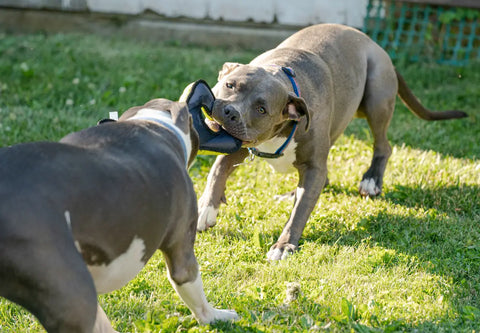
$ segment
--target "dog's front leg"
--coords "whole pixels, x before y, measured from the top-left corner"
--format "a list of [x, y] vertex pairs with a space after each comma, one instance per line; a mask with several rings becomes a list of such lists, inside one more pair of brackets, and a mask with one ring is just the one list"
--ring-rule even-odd
[[96, 319], [93, 331], [93, 333], [118, 333], [120, 332], [114, 330], [111, 325], [109, 320], [104, 311], [99, 304], [98, 306], [97, 304], [97, 310]]
[[230, 155], [224, 155], [218, 156], [208, 175], [206, 187], [199, 201], [199, 216], [197, 226], [197, 231], [203, 231], [215, 225], [219, 207], [226, 188], [226, 182], [229, 176], [234, 170], [238, 164], [243, 162], [243, 161], [248, 155], [248, 149], [242, 149], [237, 152]]
[[199, 323], [206, 324], [216, 321], [221, 321], [234, 320], [238, 318], [237, 312], [230, 310], [216, 309], [207, 301], [203, 285], [193, 247], [195, 235], [194, 225], [195, 221], [192, 221], [192, 228], [189, 232], [182, 234], [177, 243], [170, 244], [169, 248], [163, 250], [168, 270], [168, 274], [169, 280], [177, 293], [196, 317]]
[[308, 167], [304, 169], [299, 168], [299, 183], [295, 195], [295, 201], [293, 209], [289, 219], [276, 243], [271, 248], [267, 255], [267, 260], [278, 260], [285, 259], [297, 249], [299, 240], [307, 221], [317, 202], [320, 194], [325, 184], [327, 177], [327, 170], [326, 165], [319, 167]]

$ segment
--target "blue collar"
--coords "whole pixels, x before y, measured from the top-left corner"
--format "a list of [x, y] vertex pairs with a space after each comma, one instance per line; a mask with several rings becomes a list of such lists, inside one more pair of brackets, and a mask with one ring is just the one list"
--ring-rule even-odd
[[[298, 126], [298, 121], [293, 121], [293, 127], [289, 135], [284, 143], [273, 153], [262, 152], [258, 150], [258, 149], [254, 147], [248, 148], [249, 153], [253, 156], [257, 156], [263, 158], [269, 158], [273, 159], [282, 157], [286, 148], [287, 148], [294, 136]], [[300, 91], [296, 82], [295, 77], [296, 75], [293, 69], [289, 67], [283, 67], [282, 65], [281, 70], [286, 74], [292, 85], [294, 91], [297, 96], [300, 97]]]
[[172, 121], [171, 116], [169, 112], [163, 111], [148, 108], [144, 108], [139, 110], [136, 115], [127, 120], [141, 120], [152, 121], [157, 123], [167, 128], [174, 133], [180, 143], [182, 147], [186, 166], [188, 169], [189, 155], [192, 149], [191, 144], [189, 137], [178, 128]]

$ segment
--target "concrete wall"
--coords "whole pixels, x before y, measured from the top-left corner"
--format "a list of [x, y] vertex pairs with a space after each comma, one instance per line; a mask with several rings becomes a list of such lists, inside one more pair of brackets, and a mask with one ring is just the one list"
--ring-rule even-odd
[[325, 22], [345, 24], [356, 27], [362, 27], [368, 0], [236, 0], [106, 0], [0, 0], [0, 7], [39, 9], [53, 9], [65, 11], [78, 11], [137, 15], [149, 11], [171, 18], [177, 18], [208, 19], [216, 21], [239, 22], [272, 23], [283, 25], [304, 26], [312, 24]]

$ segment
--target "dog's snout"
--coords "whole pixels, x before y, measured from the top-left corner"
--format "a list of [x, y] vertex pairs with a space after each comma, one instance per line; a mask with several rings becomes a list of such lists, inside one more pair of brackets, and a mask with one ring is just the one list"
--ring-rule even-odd
[[224, 107], [224, 114], [226, 118], [227, 119], [233, 122], [238, 122], [240, 119], [238, 111], [231, 105], [228, 105]]

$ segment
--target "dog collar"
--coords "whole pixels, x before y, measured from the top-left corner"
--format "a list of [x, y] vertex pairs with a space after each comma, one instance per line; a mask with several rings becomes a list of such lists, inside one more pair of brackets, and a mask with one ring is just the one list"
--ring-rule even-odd
[[184, 153], [185, 163], [188, 169], [189, 155], [191, 151], [191, 143], [190, 138], [175, 125], [172, 120], [170, 113], [166, 111], [156, 110], [154, 109], [144, 108], [139, 110], [136, 115], [126, 120], [141, 120], [152, 121], [157, 123], [166, 127], [174, 133], [181, 145]]
[[[262, 152], [258, 150], [258, 149], [254, 147], [248, 148], [248, 150], [252, 157], [257, 156], [263, 158], [268, 158], [273, 159], [282, 157], [286, 148], [287, 148], [294, 136], [298, 126], [298, 121], [293, 121], [293, 127], [289, 135], [284, 143], [273, 153]], [[275, 67], [280, 67], [282, 71], [286, 74], [292, 85], [295, 94], [300, 98], [300, 91], [297, 83], [295, 79], [296, 75], [293, 69], [289, 67], [282, 67], [275, 65], [271, 65]]]

